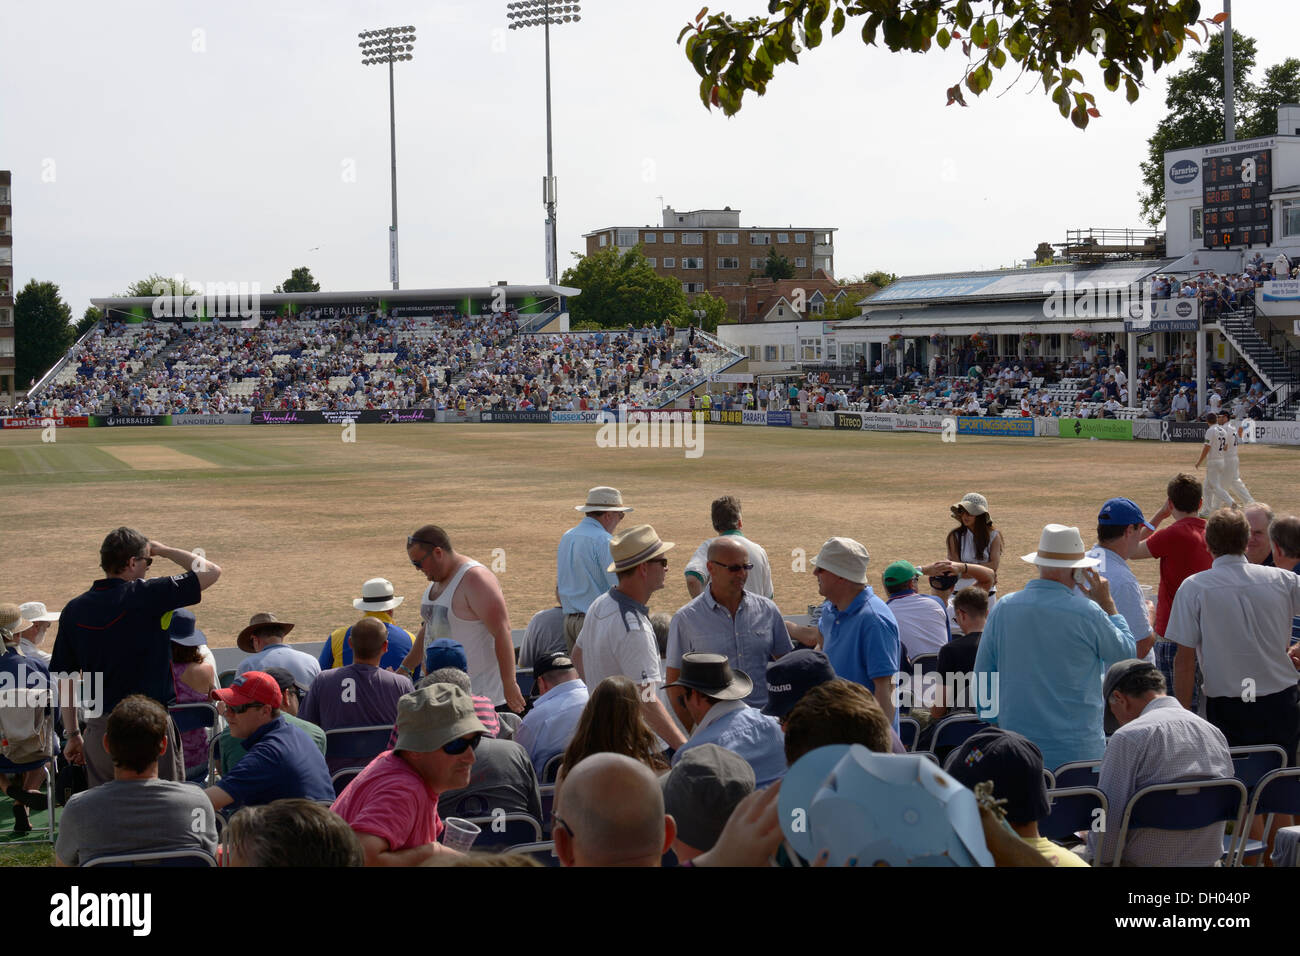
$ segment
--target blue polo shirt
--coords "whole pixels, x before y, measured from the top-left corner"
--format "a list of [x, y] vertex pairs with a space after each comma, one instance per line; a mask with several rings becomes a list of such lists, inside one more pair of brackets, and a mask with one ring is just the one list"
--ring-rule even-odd
[[124, 698], [138, 692], [167, 705], [176, 698], [171, 667], [171, 641], [161, 622], [164, 613], [201, 602], [201, 590], [197, 576], [193, 571], [172, 576], [128, 581], [116, 577], [94, 581], [90, 590], [70, 601], [62, 611], [50, 663], [50, 671], [68, 674], [78, 671], [103, 674], [102, 713], [106, 715]]
[[262, 726], [244, 741], [247, 752], [219, 783], [220, 788], [232, 797], [235, 807], [266, 804], [281, 798], [304, 798], [315, 800], [334, 801], [335, 795], [325, 759], [310, 737], [300, 729], [291, 725], [281, 716]]
[[[875, 595], [870, 586], [865, 586], [845, 611], [841, 612], [829, 601], [823, 603], [817, 624], [824, 640], [823, 648], [837, 676], [863, 685], [875, 694], [875, 679], [891, 679], [899, 671], [900, 643], [897, 621], [885, 603]], [[897, 730], [898, 715], [895, 707], [894, 724]]]

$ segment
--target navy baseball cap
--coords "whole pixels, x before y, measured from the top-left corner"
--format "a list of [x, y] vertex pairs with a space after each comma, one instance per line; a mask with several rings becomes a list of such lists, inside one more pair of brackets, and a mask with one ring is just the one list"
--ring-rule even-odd
[[993, 782], [993, 798], [1005, 801], [1006, 818], [1012, 825], [1024, 825], [1048, 817], [1050, 808], [1041, 750], [1034, 743], [1018, 733], [996, 728], [989, 728], [972, 735], [946, 762], [945, 770], [966, 787], [973, 789], [977, 784], [989, 781]]
[[805, 648], [792, 651], [781, 658], [768, 664], [766, 670], [766, 680], [769, 700], [762, 712], [770, 716], [781, 718], [787, 715], [804, 695], [814, 687], [834, 679], [836, 675], [827, 657], [822, 651]]
[[426, 674], [445, 667], [453, 667], [468, 673], [468, 663], [466, 653], [461, 643], [449, 638], [440, 638], [433, 641], [426, 650], [425, 670]]
[[1104, 503], [1098, 516], [1098, 524], [1105, 526], [1128, 526], [1136, 524], [1141, 524], [1154, 531], [1156, 529], [1145, 518], [1139, 506], [1129, 498], [1113, 498]]

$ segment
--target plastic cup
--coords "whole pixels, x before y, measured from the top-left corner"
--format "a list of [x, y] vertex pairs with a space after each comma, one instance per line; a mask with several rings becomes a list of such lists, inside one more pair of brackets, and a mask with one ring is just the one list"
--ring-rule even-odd
[[462, 818], [450, 817], [444, 820], [443, 846], [459, 852], [467, 852], [473, 844], [481, 831], [478, 826]]

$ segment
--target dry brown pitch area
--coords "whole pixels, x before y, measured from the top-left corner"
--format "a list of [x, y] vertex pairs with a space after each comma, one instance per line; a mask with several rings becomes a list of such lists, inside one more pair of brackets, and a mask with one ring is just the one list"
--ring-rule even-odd
[[[593, 484], [617, 485], [636, 510], [624, 523], [647, 522], [678, 547], [670, 555], [669, 586], [652, 600], [652, 609], [673, 610], [688, 599], [681, 570], [700, 540], [711, 535], [708, 503], [719, 494], [737, 494], [744, 505], [744, 530], [769, 550], [777, 602], [794, 614], [816, 599], [816, 584], [796, 548], [811, 556], [829, 535], [856, 537], [871, 549], [873, 582], [893, 558], [930, 561], [943, 557], [949, 505], [970, 490], [984, 493], [1008, 544], [999, 586], [1003, 594], [1024, 584], [1030, 569], [1015, 557], [1035, 548], [1040, 527], [1051, 520], [1081, 526], [1088, 537], [1101, 501], [1117, 494], [1135, 498], [1149, 515], [1163, 503], [1166, 479], [1196, 463], [1198, 445], [967, 437], [943, 444], [938, 435], [842, 432], [712, 425], [705, 431], [702, 457], [688, 460], [681, 449], [597, 448], [594, 425], [357, 425], [355, 443], [345, 443], [335, 426], [269, 426], [61, 430], [50, 444], [36, 431], [0, 433], [0, 473], [5, 483], [6, 546], [0, 556], [0, 601], [40, 600], [59, 608], [98, 577], [98, 545], [107, 530], [125, 523], [169, 545], [202, 549], [226, 571], [196, 612], [213, 645], [228, 645], [252, 613], [267, 609], [298, 624], [294, 639], [318, 639], [357, 616], [349, 603], [369, 576], [388, 576], [407, 599], [396, 619], [414, 630], [423, 578], [406, 560], [403, 537], [425, 522], [443, 525], [458, 550], [487, 563], [504, 558], [500, 579], [515, 628], [551, 603], [558, 537], [579, 518], [573, 509]], [[1298, 449], [1258, 445], [1242, 451], [1242, 475], [1256, 497], [1283, 513], [1300, 509], [1294, 492]], [[1155, 564], [1141, 561], [1134, 567], [1143, 583], [1156, 583]]]

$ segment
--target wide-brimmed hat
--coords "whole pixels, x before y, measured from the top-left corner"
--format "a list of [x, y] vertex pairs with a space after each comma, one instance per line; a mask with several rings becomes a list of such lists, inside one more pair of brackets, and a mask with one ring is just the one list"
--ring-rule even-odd
[[867, 584], [867, 572], [870, 556], [866, 547], [853, 539], [844, 537], [832, 537], [826, 541], [812, 563], [814, 567], [824, 570], [857, 584]]
[[22, 617], [33, 623], [48, 622], [57, 622], [61, 616], [61, 611], [48, 611], [45, 604], [41, 602], [25, 602], [18, 607]]
[[254, 652], [254, 647], [252, 641], [253, 634], [260, 629], [267, 626], [273, 625], [281, 629], [286, 636], [294, 627], [293, 623], [280, 621], [274, 614], [267, 612], [260, 612], [251, 616], [249, 625], [242, 630], [237, 637], [237, 644], [240, 649], [250, 654]]
[[683, 655], [680, 675], [678, 679], [664, 687], [679, 686], [688, 687], [708, 696], [721, 700], [737, 700], [747, 696], [753, 691], [753, 683], [749, 676], [742, 671], [732, 669], [728, 658], [722, 655], [703, 653], [690, 653]]
[[1098, 559], [1087, 557], [1079, 529], [1058, 524], [1049, 524], [1042, 529], [1038, 550], [1021, 557], [1022, 561], [1042, 567], [1069, 568], [1095, 568], [1101, 563]]
[[575, 510], [586, 513], [607, 511], [630, 512], [634, 510], [631, 506], [624, 506], [620, 491], [616, 488], [605, 486], [590, 488], [587, 494], [587, 500], [583, 505], [575, 506]]
[[396, 723], [397, 738], [393, 749], [417, 752], [432, 752], [452, 741], [469, 733], [477, 733], [490, 736], [490, 731], [476, 716], [474, 702], [471, 697], [454, 684], [434, 683], [404, 695], [399, 699]]
[[0, 604], [0, 631], [6, 632], [6, 637], [14, 636], [32, 627], [32, 622], [26, 619], [15, 603]]
[[961, 509], [972, 515], [980, 515], [987, 514], [989, 510], [988, 502], [985, 496], [977, 493], [968, 493], [959, 501], [952, 506], [953, 509]]
[[189, 609], [181, 608], [171, 612], [171, 619], [167, 628], [169, 636], [172, 642], [185, 646], [199, 646], [207, 644], [206, 636], [203, 631], [196, 627], [196, 616]]
[[674, 547], [675, 543], [661, 541], [651, 524], [635, 525], [610, 540], [610, 548], [614, 561], [607, 568], [607, 572], [621, 572], [658, 557]]
[[382, 578], [371, 578], [364, 583], [362, 589], [362, 596], [353, 600], [353, 608], [364, 611], [383, 611], [393, 609], [403, 603], [405, 597], [399, 596], [394, 596], [394, 586], [389, 580]]

